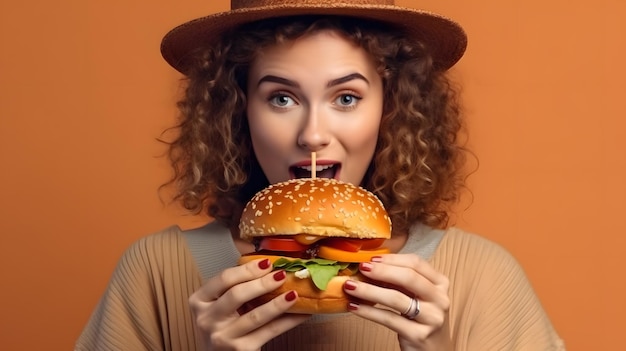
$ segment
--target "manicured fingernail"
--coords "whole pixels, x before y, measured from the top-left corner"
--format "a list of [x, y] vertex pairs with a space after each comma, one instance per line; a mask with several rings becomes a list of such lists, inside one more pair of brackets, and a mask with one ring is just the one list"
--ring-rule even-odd
[[362, 262], [360, 265], [360, 270], [367, 272], [373, 271], [372, 270], [373, 266], [371, 263], [367, 262]]
[[284, 279], [285, 279], [286, 275], [285, 271], [281, 270], [273, 274], [273, 277], [275, 281], [280, 281]]
[[270, 264], [271, 264], [269, 259], [264, 259], [258, 263], [258, 267], [263, 270], [269, 268]]
[[357, 286], [355, 282], [351, 280], [348, 280], [344, 283], [345, 289], [350, 290], [356, 290]]
[[291, 290], [293, 291], [288, 292], [285, 296], [285, 300], [289, 302], [290, 302], [296, 299], [297, 295], [295, 291]]
[[374, 256], [371, 258], [371, 262], [382, 262], [382, 257], [380, 256]]
[[351, 301], [348, 305], [348, 309], [354, 311], [359, 309], [359, 304], [352, 302]]

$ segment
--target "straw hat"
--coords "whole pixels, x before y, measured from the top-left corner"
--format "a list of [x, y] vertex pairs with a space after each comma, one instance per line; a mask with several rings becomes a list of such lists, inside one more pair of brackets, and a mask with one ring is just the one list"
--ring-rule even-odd
[[455, 22], [442, 16], [427, 11], [403, 7], [395, 6], [394, 0], [231, 0], [231, 10], [192, 20], [176, 27], [166, 34], [161, 43], [161, 52], [166, 61], [178, 71], [185, 73], [189, 55], [194, 49], [212, 43], [226, 31], [246, 23], [263, 19], [286, 16], [303, 15], [343, 15], [385, 22], [396, 26], [410, 36], [420, 39], [431, 51], [436, 67], [444, 70], [449, 68], [461, 58], [467, 45], [467, 38], [463, 29]]

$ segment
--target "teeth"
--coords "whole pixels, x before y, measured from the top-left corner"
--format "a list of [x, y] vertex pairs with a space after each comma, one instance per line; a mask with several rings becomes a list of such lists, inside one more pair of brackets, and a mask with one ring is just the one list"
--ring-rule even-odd
[[[320, 172], [322, 171], [334, 167], [331, 165], [316, 165], [316, 172]], [[312, 166], [301, 166], [303, 167], [298, 167], [300, 168], [310, 172], [312, 171]]]

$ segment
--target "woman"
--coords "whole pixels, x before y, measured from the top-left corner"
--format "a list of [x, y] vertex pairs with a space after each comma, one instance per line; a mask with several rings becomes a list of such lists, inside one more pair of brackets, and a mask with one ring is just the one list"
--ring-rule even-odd
[[[564, 349], [520, 267], [503, 249], [483, 239], [448, 226], [449, 205], [457, 199], [462, 186], [464, 151], [457, 138], [462, 126], [457, 97], [444, 73], [462, 56], [466, 41], [464, 32], [456, 23], [434, 14], [397, 7], [384, 1], [232, 1], [233, 10], [187, 23], [171, 31], [163, 40], [162, 52], [169, 63], [187, 76], [187, 92], [180, 106], [182, 117], [177, 138], [169, 145], [178, 193], [176, 199], [194, 213], [207, 209], [216, 221], [196, 230], [182, 231], [174, 227], [140, 240], [125, 253], [102, 300], [78, 342], [77, 349], [172, 350], [532, 350], [560, 350]], [[348, 281], [344, 286], [345, 293], [376, 305], [351, 303], [347, 315], [311, 316], [284, 313], [299, 298], [293, 290], [244, 314], [236, 312], [241, 305], [282, 285], [285, 277], [281, 271], [273, 272], [267, 260], [257, 260], [236, 267], [238, 256], [255, 250], [251, 244], [240, 239], [237, 224], [243, 205], [255, 192], [272, 183], [310, 175], [311, 151], [320, 158], [318, 175], [362, 185], [381, 198], [393, 221], [393, 234], [386, 246], [394, 253], [377, 257], [359, 267], [373, 282]]]

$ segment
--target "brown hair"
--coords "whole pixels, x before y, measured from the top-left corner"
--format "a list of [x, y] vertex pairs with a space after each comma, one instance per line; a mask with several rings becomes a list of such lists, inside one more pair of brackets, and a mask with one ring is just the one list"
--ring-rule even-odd
[[449, 206], [457, 200], [464, 178], [461, 172], [466, 152], [457, 138], [463, 126], [456, 91], [444, 73], [434, 68], [427, 48], [390, 27], [376, 22], [369, 23], [361, 19], [302, 16], [255, 22], [245, 25], [197, 54], [196, 63], [187, 76], [185, 97], [178, 104], [181, 114], [177, 137], [169, 144], [169, 156], [174, 172], [171, 182], [176, 185], [175, 200], [194, 213], [207, 209], [208, 214], [230, 226], [238, 220], [242, 205], [256, 192], [269, 184], [260, 168], [252, 151], [246, 115], [246, 97], [245, 92], [248, 68], [260, 49], [322, 30], [333, 30], [352, 41], [370, 53], [383, 80], [384, 92], [384, 106], [376, 152], [363, 182], [364, 186], [380, 198], [389, 212], [395, 231], [406, 232], [411, 224], [417, 221], [436, 227], [447, 226]]

